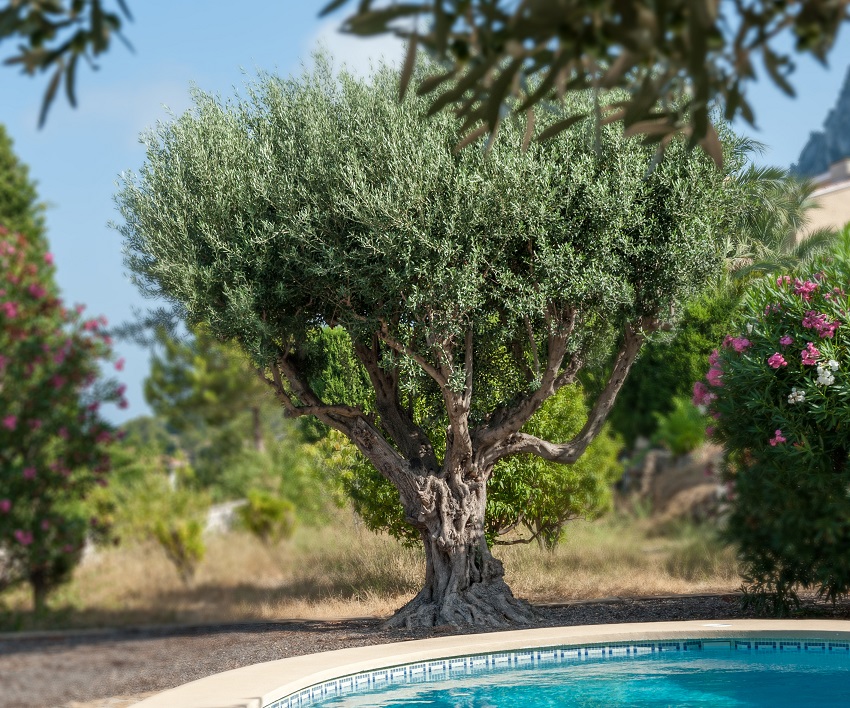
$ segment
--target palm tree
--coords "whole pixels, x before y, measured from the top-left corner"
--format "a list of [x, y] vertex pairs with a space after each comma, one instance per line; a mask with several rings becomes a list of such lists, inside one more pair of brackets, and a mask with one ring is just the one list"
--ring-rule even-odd
[[809, 212], [819, 206], [811, 197], [816, 187], [809, 179], [797, 177], [784, 168], [750, 166], [737, 178], [747, 197], [744, 207], [738, 217], [734, 238], [727, 243], [727, 269], [733, 281], [739, 284], [756, 276], [779, 270], [789, 270], [834, 247], [838, 231], [830, 228], [819, 228], [804, 235], [804, 230], [809, 221]]

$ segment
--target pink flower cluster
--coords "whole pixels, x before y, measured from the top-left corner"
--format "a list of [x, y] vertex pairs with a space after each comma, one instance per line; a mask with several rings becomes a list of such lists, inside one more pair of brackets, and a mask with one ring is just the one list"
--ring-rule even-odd
[[816, 365], [821, 353], [819, 351], [810, 341], [801, 353], [802, 363], [803, 365], [812, 366]]
[[767, 362], [770, 367], [775, 369], [779, 369], [780, 367], [787, 366], [787, 362], [784, 358], [780, 353], [777, 352], [768, 358]]
[[776, 429], [774, 437], [769, 440], [769, 444], [774, 447], [778, 445], [787, 441], [787, 440], [782, 434], [781, 429]]
[[693, 387], [692, 403], [696, 406], [708, 406], [717, 398], [716, 394], [712, 393], [708, 387], [701, 381], [697, 381]]
[[788, 346], [793, 343], [794, 339], [790, 336], [788, 335], [784, 335], [784, 336], [780, 338], [779, 343], [784, 347]]
[[736, 353], [741, 353], [751, 346], [751, 341], [745, 338], [733, 337], [727, 337], [724, 344], [731, 347]]
[[22, 545], [27, 546], [32, 544], [34, 540], [33, 534], [31, 532], [18, 529], [14, 531], [14, 536], [17, 541]]
[[802, 281], [798, 278], [795, 278], [794, 285], [794, 294], [801, 296], [802, 299], [807, 302], [811, 300], [812, 295], [819, 287], [818, 283], [810, 280]]
[[839, 321], [829, 322], [827, 315], [812, 310], [807, 311], [802, 321], [802, 327], [809, 329], [814, 329], [821, 338], [833, 338], [835, 331], [840, 325]]

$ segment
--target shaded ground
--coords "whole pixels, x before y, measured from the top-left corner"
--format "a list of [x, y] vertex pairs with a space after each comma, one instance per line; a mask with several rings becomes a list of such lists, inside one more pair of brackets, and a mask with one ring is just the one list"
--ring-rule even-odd
[[[276, 622], [173, 628], [147, 628], [97, 633], [59, 633], [30, 636], [0, 635], [0, 708], [124, 708], [149, 695], [218, 672], [260, 662], [335, 649], [422, 638], [436, 634], [465, 633], [461, 631], [428, 631], [382, 630], [378, 619]], [[540, 608], [540, 620], [533, 627], [629, 622], [701, 619], [731, 619], [755, 616], [741, 610], [737, 596], [725, 595], [635, 599], [617, 599]], [[809, 603], [805, 606], [805, 616], [850, 618], [850, 603], [836, 606]]]

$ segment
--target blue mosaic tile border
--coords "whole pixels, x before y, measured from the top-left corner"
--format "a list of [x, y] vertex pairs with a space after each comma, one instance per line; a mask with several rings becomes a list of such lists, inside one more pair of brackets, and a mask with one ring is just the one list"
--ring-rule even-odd
[[727, 638], [722, 637], [706, 639], [606, 643], [564, 647], [552, 647], [455, 657], [391, 667], [342, 677], [308, 687], [265, 706], [263, 708], [305, 708], [325, 699], [394, 684], [417, 683], [443, 679], [449, 677], [509, 668], [598, 659], [620, 659], [664, 652], [725, 651], [840, 654], [850, 656], [850, 641], [839, 641], [796, 639], [781, 639]]

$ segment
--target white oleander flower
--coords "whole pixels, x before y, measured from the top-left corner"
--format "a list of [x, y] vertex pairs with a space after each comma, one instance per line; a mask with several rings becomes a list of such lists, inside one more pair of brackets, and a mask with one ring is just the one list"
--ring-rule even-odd
[[833, 371], [837, 371], [839, 368], [839, 364], [836, 360], [832, 359], [827, 362], [828, 367]]
[[835, 378], [831, 371], [821, 366], [817, 366], [817, 371], [818, 375], [817, 382], [820, 385], [830, 386], [835, 382]]
[[805, 391], [792, 387], [791, 393], [788, 397], [788, 403], [791, 404], [803, 403], [806, 400]]
[[754, 327], [755, 326], [751, 323], [749, 323], [746, 325], [746, 329], [748, 334], [752, 334]]

